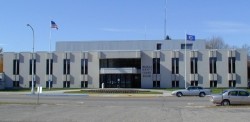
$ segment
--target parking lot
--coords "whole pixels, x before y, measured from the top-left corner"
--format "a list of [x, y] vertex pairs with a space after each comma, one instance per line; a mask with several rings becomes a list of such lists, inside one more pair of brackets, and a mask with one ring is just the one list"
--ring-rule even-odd
[[37, 104], [37, 96], [31, 95], [0, 94], [0, 114], [1, 122], [72, 122], [110, 122], [124, 121], [129, 122], [159, 122], [163, 121], [174, 122], [198, 122], [202, 121], [207, 122], [215, 121], [222, 122], [249, 121], [250, 106], [232, 106], [226, 107], [213, 105], [210, 101], [208, 97], [201, 98], [199, 97], [184, 97], [178, 98], [174, 96], [160, 97], [107, 97], [75, 96], [39, 96], [39, 104]]

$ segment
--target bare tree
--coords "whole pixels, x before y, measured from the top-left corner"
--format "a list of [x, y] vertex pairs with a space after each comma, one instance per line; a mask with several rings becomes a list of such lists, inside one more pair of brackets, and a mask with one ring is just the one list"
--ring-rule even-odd
[[216, 36], [212, 37], [212, 38], [207, 40], [206, 43], [206, 48], [209, 49], [225, 49], [229, 48], [229, 45], [227, 44], [225, 44], [224, 40], [220, 37], [214, 37]]
[[248, 44], [244, 44], [242, 47], [242, 49], [246, 49], [248, 53], [248, 57], [250, 57], [250, 46]]

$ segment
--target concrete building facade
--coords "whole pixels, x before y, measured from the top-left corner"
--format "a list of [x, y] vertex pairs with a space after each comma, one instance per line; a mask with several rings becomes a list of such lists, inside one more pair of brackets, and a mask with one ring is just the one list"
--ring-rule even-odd
[[[51, 53], [47, 52], [37, 52], [33, 55], [35, 60], [34, 75], [35, 87], [37, 86], [59, 88], [101, 88], [102, 84], [107, 88], [183, 88], [186, 86], [202, 86], [207, 88], [214, 87], [222, 88], [233, 87], [247, 87], [247, 50], [232, 50], [228, 49], [224, 50], [209, 50], [205, 49], [205, 42], [201, 40], [200, 41], [190, 42], [186, 45], [187, 49], [185, 52], [185, 45], [184, 41], [163, 40], [155, 41], [147, 41], [120, 41], [86, 42], [58, 42], [56, 45], [56, 51]], [[32, 79], [31, 74], [31, 61], [32, 53], [28, 52], [6, 52], [4, 55], [4, 88], [30, 88]], [[52, 82], [50, 86], [50, 78]]]

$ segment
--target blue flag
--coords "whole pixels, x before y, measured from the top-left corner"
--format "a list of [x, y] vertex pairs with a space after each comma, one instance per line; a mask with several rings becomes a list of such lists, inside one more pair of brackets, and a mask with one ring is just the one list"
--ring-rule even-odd
[[186, 40], [191, 41], [195, 41], [195, 35], [188, 35], [187, 33], [186, 38]]

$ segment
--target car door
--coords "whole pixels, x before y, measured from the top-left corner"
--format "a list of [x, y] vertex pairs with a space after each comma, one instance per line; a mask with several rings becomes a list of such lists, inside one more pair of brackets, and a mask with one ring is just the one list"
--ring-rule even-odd
[[190, 96], [194, 94], [194, 89], [195, 91], [194, 87], [189, 87], [187, 90], [186, 95]]
[[239, 91], [239, 94], [238, 95], [240, 100], [238, 104], [250, 104], [250, 100], [249, 93], [245, 91]]
[[230, 104], [239, 104], [240, 100], [239, 101], [238, 91], [230, 91], [228, 94], [228, 98], [230, 102]]

